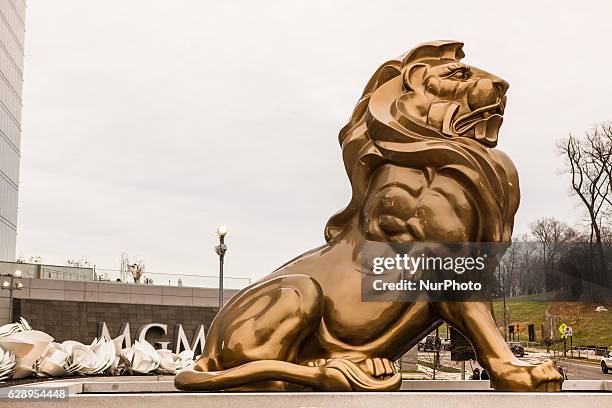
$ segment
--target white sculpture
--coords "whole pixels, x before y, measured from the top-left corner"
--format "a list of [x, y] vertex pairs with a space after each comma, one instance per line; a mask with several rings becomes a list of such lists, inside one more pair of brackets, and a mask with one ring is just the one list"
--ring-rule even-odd
[[191, 365], [194, 360], [193, 350], [186, 350], [177, 355], [169, 350], [157, 350], [145, 340], [138, 341], [131, 347], [120, 349], [122, 342], [121, 336], [108, 342], [105, 338], [95, 339], [90, 346], [76, 341], [68, 340], [61, 343], [54, 342], [52, 337], [46, 333], [32, 329], [26, 320], [21, 318], [20, 322], [0, 326], [0, 380], [23, 378], [32, 375], [55, 377], [70, 375], [95, 375], [106, 374], [111, 375], [156, 373], [161, 374], [172, 374]]
[[14, 323], [0, 327], [0, 349], [14, 353], [17, 364], [12, 375], [12, 379], [17, 379], [27, 377], [35, 373], [35, 364], [41, 356], [45, 354], [53, 338], [46, 333], [39, 331], [33, 330], [26, 321], [22, 318], [20, 323]]
[[5, 351], [0, 349], [0, 381], [3, 381], [12, 377], [14, 370], [16, 366], [15, 355], [9, 351]]

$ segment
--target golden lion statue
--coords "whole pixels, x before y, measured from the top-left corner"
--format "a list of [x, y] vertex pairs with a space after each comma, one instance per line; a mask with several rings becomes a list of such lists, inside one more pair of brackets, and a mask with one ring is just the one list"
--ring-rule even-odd
[[506, 103], [507, 82], [486, 71], [461, 63], [463, 44], [454, 40], [423, 43], [402, 57], [385, 62], [371, 77], [350, 119], [339, 135], [345, 167], [353, 189], [350, 204], [330, 219], [325, 230], [326, 244], [294, 259], [234, 296], [220, 311], [211, 325], [203, 354], [192, 368], [180, 372], [175, 379], [176, 387], [183, 390], [284, 390], [311, 389], [325, 391], [379, 391], [398, 390], [402, 379], [392, 363], [444, 321], [465, 335], [474, 347], [479, 364], [486, 369], [496, 390], [529, 391], [560, 391], [562, 379], [552, 361], [532, 366], [516, 359], [496, 327], [490, 302], [361, 302], [361, 272], [356, 264], [359, 249], [368, 241], [399, 243], [422, 242], [509, 242], [520, 196], [517, 172], [507, 155], [495, 149]]

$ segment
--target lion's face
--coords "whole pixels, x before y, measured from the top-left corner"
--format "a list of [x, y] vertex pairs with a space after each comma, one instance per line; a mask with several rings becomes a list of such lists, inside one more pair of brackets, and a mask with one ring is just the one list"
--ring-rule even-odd
[[509, 86], [506, 81], [486, 71], [455, 61], [438, 61], [432, 62], [419, 62], [403, 68], [403, 81], [406, 92], [397, 99], [396, 106], [402, 114], [417, 120], [449, 137], [465, 137], [474, 139], [487, 146], [493, 147], [497, 144], [498, 132], [503, 120], [503, 114], [506, 101], [505, 93]]

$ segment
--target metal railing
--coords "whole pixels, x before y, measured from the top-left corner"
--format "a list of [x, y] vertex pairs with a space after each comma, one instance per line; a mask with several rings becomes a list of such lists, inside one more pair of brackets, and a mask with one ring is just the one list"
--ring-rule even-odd
[[0, 274], [15, 274], [16, 271], [20, 271], [22, 278], [45, 279], [74, 280], [86, 281], [94, 279], [94, 269], [90, 267], [80, 267], [57, 265], [53, 265], [34, 263], [26, 263], [16, 262], [0, 261]]
[[[140, 280], [140, 284], [199, 287], [216, 288], [219, 284], [219, 275], [213, 275], [150, 272], [145, 270]], [[116, 269], [99, 268], [95, 267], [95, 280], [102, 281], [133, 283], [132, 277], [124, 272]], [[247, 286], [251, 283], [251, 279], [244, 277], [224, 276], [223, 281], [225, 289], [241, 289]]]
[[[13, 274], [19, 269], [23, 278], [68, 280], [73, 281], [103, 281], [130, 284], [135, 284], [130, 274], [117, 269], [90, 267], [80, 267], [26, 263], [0, 261], [0, 274]], [[215, 288], [219, 287], [219, 275], [188, 274], [151, 272], [145, 270], [140, 280], [140, 284]], [[224, 287], [228, 289], [241, 289], [251, 284], [251, 279], [246, 277], [224, 276], [223, 281]]]

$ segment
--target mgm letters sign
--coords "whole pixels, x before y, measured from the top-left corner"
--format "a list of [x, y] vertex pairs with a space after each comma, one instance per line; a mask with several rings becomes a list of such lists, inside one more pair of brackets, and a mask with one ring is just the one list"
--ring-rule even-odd
[[[205, 342], [205, 329], [203, 324], [197, 324], [192, 340], [190, 342], [181, 324], [176, 324], [172, 341], [152, 341], [146, 337], [154, 332], [157, 334], [161, 333], [165, 337], [168, 332], [168, 325], [160, 323], [149, 323], [139, 327], [136, 333], [135, 340], [141, 341], [145, 340], [161, 349], [166, 349], [171, 350], [177, 354], [184, 350], [192, 350], [196, 356], [202, 353]], [[131, 347], [133, 345], [131, 336], [129, 323], [123, 323], [117, 337], [120, 342], [121, 348]], [[98, 338], [104, 337], [107, 341], [112, 341], [113, 337], [111, 337], [109, 330], [105, 322], [98, 322]]]

